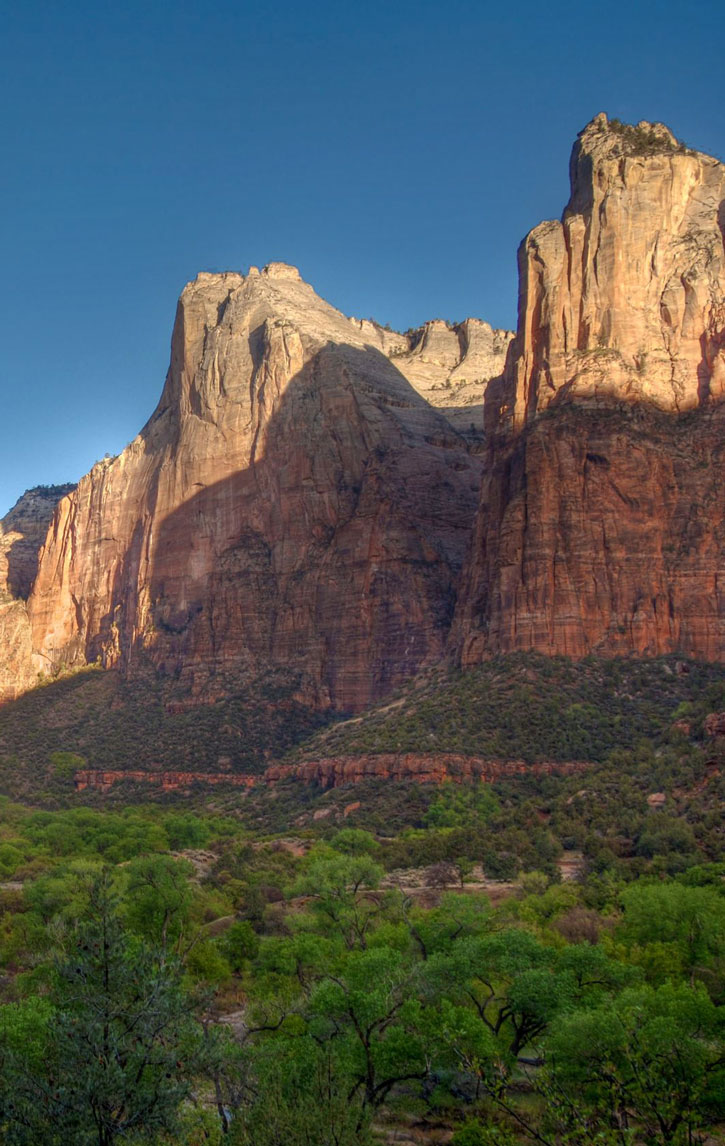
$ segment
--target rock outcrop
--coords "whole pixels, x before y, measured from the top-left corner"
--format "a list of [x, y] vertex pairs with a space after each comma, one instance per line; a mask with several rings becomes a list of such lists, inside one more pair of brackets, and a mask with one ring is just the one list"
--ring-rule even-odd
[[635, 403], [648, 402], [673, 413], [703, 405], [725, 394], [725, 259], [723, 250], [725, 167], [715, 159], [683, 147], [662, 124], [623, 125], [600, 114], [582, 131], [574, 147], [570, 166], [571, 196], [561, 222], [543, 222], [531, 232], [519, 250], [520, 289], [519, 320], [513, 367], [508, 378], [505, 412], [519, 426], [556, 401], [610, 399]]
[[519, 325], [503, 380], [488, 387], [486, 401], [488, 456], [471, 558], [455, 626], [455, 639], [464, 665], [493, 653], [529, 650], [580, 657], [588, 653], [656, 655], [676, 651], [714, 661], [725, 658], [725, 406], [719, 404], [725, 390], [725, 167], [712, 158], [684, 149], [662, 125], [625, 126], [600, 115], [580, 134], [571, 161], [571, 197], [561, 222], [544, 222], [527, 237], [520, 250]]
[[[583, 771], [592, 766], [585, 762], [545, 762], [530, 764], [519, 760], [511, 761], [493, 760], [456, 754], [397, 754], [389, 753], [329, 758], [292, 765], [270, 766], [260, 775], [179, 771], [170, 770], [162, 771], [79, 770], [74, 777], [75, 791], [90, 789], [108, 791], [119, 782], [147, 784], [165, 791], [187, 789], [197, 784], [214, 786], [224, 785], [249, 789], [256, 786], [273, 787], [282, 781], [293, 780], [329, 789], [373, 779], [407, 782], [440, 784], [448, 782], [459, 783], [474, 781], [491, 783], [504, 778], [525, 775], [572, 775]], [[358, 805], [348, 805], [350, 811]]]
[[704, 724], [704, 731], [706, 738], [714, 740], [721, 740], [725, 739], [725, 712], [707, 714]]
[[166, 791], [172, 791], [189, 789], [198, 784], [212, 787], [220, 785], [249, 789], [260, 782], [260, 777], [227, 773], [215, 773], [172, 770], [154, 771], [136, 770], [99, 770], [81, 769], [74, 774], [74, 785], [76, 792], [90, 789], [106, 792], [119, 782], [146, 785]]
[[47, 533], [49, 524], [60, 498], [72, 490], [72, 485], [37, 487], [26, 492], [0, 522], [0, 701], [13, 698], [36, 682], [36, 674], [32, 661], [32, 647], [31, 630], [26, 601], [37, 572], [38, 554]]
[[301, 695], [317, 706], [357, 710], [386, 693], [444, 651], [478, 497], [481, 464], [442, 415], [428, 405], [367, 333], [318, 297], [293, 268], [274, 263], [260, 273], [200, 275], [181, 295], [173, 337], [170, 367], [159, 406], [143, 431], [118, 458], [101, 461], [59, 505], [41, 555], [29, 606], [35, 671], [49, 671], [96, 661], [131, 672], [148, 661], [167, 674], [182, 675], [198, 696], [228, 673], [253, 675], [277, 664], [299, 672]]
[[269, 767], [264, 774], [264, 782], [270, 785], [289, 778], [316, 784], [324, 788], [338, 787], [371, 779], [441, 784], [447, 782], [462, 783], [473, 780], [492, 782], [503, 778], [524, 775], [570, 775], [591, 767], [587, 762], [543, 762], [531, 764], [518, 760], [494, 760], [454, 753], [374, 753], [326, 758], [295, 764]]

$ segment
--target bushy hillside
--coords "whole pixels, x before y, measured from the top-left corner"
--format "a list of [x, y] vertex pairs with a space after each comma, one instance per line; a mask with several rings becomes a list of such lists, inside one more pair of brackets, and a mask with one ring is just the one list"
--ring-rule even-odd
[[588, 659], [579, 663], [527, 654], [495, 659], [465, 673], [443, 667], [422, 675], [396, 696], [359, 717], [339, 720], [314, 712], [299, 700], [297, 677], [278, 671], [249, 685], [226, 681], [226, 694], [212, 703], [197, 703], [175, 682], [163, 681], [153, 673], [141, 680], [127, 681], [118, 673], [87, 670], [49, 683], [0, 708], [0, 790], [13, 797], [60, 798], [71, 791], [68, 758], [59, 761], [57, 753], [74, 754], [75, 768], [260, 773], [270, 763], [363, 753], [406, 752], [431, 754], [452, 752], [504, 760], [605, 762], [614, 750], [632, 750], [644, 740], [656, 746], [666, 744], [686, 727], [690, 744], [702, 745], [705, 715], [725, 708], [725, 668], [668, 658], [648, 661]]
[[334, 724], [312, 737], [294, 755], [306, 758], [376, 752], [457, 752], [499, 759], [519, 759], [527, 762], [580, 760], [602, 762], [612, 750], [633, 748], [642, 738], [658, 742], [667, 736], [674, 721], [687, 717], [694, 735], [700, 737], [706, 713], [725, 707], [725, 667], [668, 657], [650, 660], [588, 658], [579, 662], [530, 654], [494, 658], [471, 670], [438, 669], [420, 676], [392, 700], [350, 720]]
[[39, 687], [0, 708], [0, 791], [15, 797], [67, 790], [67, 779], [59, 785], [52, 757], [57, 753], [72, 753], [83, 759], [77, 766], [98, 769], [159, 769], [255, 773], [318, 727], [323, 719], [293, 696], [299, 681], [291, 674], [276, 672], [248, 687], [230, 685], [228, 695], [212, 704], [197, 704], [173, 682], [163, 681], [152, 672], [143, 680], [126, 681], [119, 673], [86, 670]]

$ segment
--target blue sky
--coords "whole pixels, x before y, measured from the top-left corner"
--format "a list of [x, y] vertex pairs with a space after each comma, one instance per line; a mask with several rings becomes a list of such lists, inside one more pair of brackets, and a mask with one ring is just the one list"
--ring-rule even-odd
[[600, 109], [629, 121], [662, 119], [691, 146], [725, 157], [721, 61], [725, 13], [721, 0], [686, 8], [669, 3], [476, 3], [469, 0], [252, 3], [215, 0], [23, 3], [4, 3], [0, 49], [0, 170], [1, 330], [0, 514], [30, 485], [78, 479], [100, 455], [121, 450], [150, 415], [162, 388], [177, 293], [200, 270], [240, 269], [278, 259], [294, 263], [321, 294], [346, 312], [407, 328], [434, 316], [457, 320], [473, 313], [498, 325], [515, 325], [517, 244], [540, 219], [560, 215], [568, 193], [568, 155], [577, 131]]

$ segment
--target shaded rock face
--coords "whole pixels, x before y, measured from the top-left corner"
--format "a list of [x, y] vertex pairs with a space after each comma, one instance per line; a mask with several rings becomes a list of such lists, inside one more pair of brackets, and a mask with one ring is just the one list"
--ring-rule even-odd
[[725, 168], [714, 159], [684, 150], [662, 125], [623, 126], [599, 116], [582, 132], [572, 154], [572, 195], [561, 222], [543, 223], [528, 236], [520, 251], [519, 327], [503, 379], [489, 387], [486, 398], [487, 464], [471, 556], [455, 626], [455, 639], [464, 664], [476, 663], [492, 652], [528, 650], [581, 657], [588, 653], [657, 655], [679, 650], [696, 657], [719, 661], [725, 656], [725, 527], [723, 504], [725, 407], [718, 405], [725, 383], [725, 255], [723, 244]]
[[74, 774], [74, 786], [76, 791], [82, 791], [90, 788], [105, 792], [109, 791], [117, 783], [148, 784], [166, 791], [188, 789], [199, 783], [209, 786], [223, 785], [235, 787], [250, 788], [259, 782], [259, 777], [235, 774], [176, 771], [110, 770], [80, 770]]
[[430, 408], [385, 355], [286, 266], [275, 263], [260, 273], [199, 276], [181, 295], [172, 343], [171, 364], [159, 406], [143, 431], [118, 458], [99, 463], [60, 504], [44, 546], [29, 606], [35, 670], [46, 671], [96, 661], [132, 672], [148, 660], [165, 673], [185, 676], [198, 695], [227, 671], [253, 674], [273, 664], [299, 670], [304, 697], [317, 705], [353, 710], [378, 698], [443, 652], [452, 618], [459, 578], [478, 499], [480, 464], [442, 415]]
[[725, 654], [725, 512], [720, 491], [725, 477], [725, 408], [681, 422], [676, 417], [638, 410], [598, 411], [573, 407], [533, 424], [504, 451], [485, 483], [464, 599], [458, 618], [464, 664], [477, 663], [492, 651], [534, 650], [551, 655], [660, 655], [678, 651], [697, 658], [721, 660]]
[[59, 499], [73, 489], [71, 485], [46, 487], [37, 487], [26, 492], [0, 522], [0, 651], [0, 701], [14, 697], [35, 683], [36, 675], [32, 663], [31, 628], [26, 605], [26, 600], [37, 572], [38, 554]]

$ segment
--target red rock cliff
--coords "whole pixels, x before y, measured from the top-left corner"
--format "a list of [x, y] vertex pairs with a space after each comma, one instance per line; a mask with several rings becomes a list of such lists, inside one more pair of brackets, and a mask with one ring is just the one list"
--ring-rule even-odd
[[40, 671], [97, 660], [132, 671], [144, 659], [166, 672], [185, 675], [198, 693], [221, 671], [256, 673], [273, 664], [299, 671], [306, 696], [317, 705], [359, 710], [441, 655], [447, 640], [461, 569], [478, 500], [480, 464], [442, 414], [432, 409], [360, 327], [321, 300], [292, 267], [274, 263], [261, 273], [201, 275], [181, 295], [172, 343], [171, 363], [159, 406], [143, 431], [118, 458], [101, 462], [59, 506], [44, 547], [29, 607], [35, 668]]
[[57, 503], [73, 487], [69, 486], [37, 487], [26, 492], [0, 522], [0, 702], [14, 697], [37, 682], [37, 678], [32, 661], [31, 627], [26, 602], [37, 571], [38, 553], [44, 540]]
[[684, 149], [661, 124], [629, 127], [599, 116], [580, 134], [571, 159], [571, 198], [561, 222], [545, 222], [531, 232], [520, 249], [519, 325], [502, 383], [488, 388], [485, 407], [489, 449], [473, 548], [454, 630], [464, 665], [494, 652], [533, 649], [549, 654], [660, 654], [678, 650], [714, 661], [725, 657], [725, 408], [718, 404], [725, 391], [725, 167], [712, 158]]

